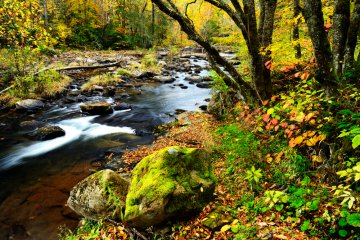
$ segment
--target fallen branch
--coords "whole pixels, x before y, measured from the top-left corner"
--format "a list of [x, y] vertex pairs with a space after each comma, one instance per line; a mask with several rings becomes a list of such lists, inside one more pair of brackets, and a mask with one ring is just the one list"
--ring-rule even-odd
[[106, 64], [102, 65], [90, 66], [76, 66], [72, 67], [56, 68], [55, 69], [45, 68], [41, 70], [40, 70], [33, 74], [33, 76], [36, 76], [43, 72], [47, 71], [48, 70], [62, 71], [79, 70], [90, 70], [94, 69], [105, 68], [117, 66], [121, 66], [121, 62], [116, 62], [114, 63]]
[[5, 92], [13, 87], [14, 86], [10, 86], [0, 91], [0, 95], [1, 94], [4, 92]]

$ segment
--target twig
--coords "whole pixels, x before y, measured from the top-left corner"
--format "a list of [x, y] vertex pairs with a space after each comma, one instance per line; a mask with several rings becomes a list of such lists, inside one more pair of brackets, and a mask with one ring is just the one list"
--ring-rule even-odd
[[134, 228], [132, 228], [132, 230], [136, 235], [140, 237], [144, 240], [146, 240], [148, 239], [144, 236]]

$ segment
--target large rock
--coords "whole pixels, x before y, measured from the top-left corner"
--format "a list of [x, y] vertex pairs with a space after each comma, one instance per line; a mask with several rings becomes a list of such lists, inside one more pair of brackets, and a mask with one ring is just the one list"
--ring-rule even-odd
[[175, 81], [176, 79], [170, 76], [158, 76], [154, 77], [155, 80], [161, 83], [171, 83]]
[[36, 130], [34, 134], [32, 135], [38, 140], [42, 141], [54, 139], [65, 135], [65, 131], [61, 128], [58, 126], [49, 126], [51, 125], [43, 127], [42, 127]]
[[111, 104], [106, 102], [94, 102], [90, 103], [86, 103], [80, 106], [81, 110], [91, 115], [104, 115], [113, 113], [113, 110]]
[[25, 99], [27, 100], [22, 100], [15, 103], [16, 107], [17, 110], [22, 111], [29, 111], [31, 112], [36, 111], [44, 107], [44, 103], [42, 101], [33, 99]]
[[67, 205], [78, 214], [88, 219], [97, 220], [101, 218], [121, 219], [122, 213], [125, 207], [125, 200], [129, 184], [128, 180], [115, 172], [107, 169], [98, 172], [88, 177], [76, 185], [70, 193], [70, 196], [67, 202]]
[[129, 191], [126, 200], [125, 221], [131, 226], [143, 228], [160, 223], [165, 220], [172, 217], [184, 217], [198, 212], [212, 199], [216, 181], [210, 163], [210, 156], [205, 150], [192, 148], [180, 147], [168, 147], [152, 154], [144, 158], [134, 169], [132, 173], [132, 178]]

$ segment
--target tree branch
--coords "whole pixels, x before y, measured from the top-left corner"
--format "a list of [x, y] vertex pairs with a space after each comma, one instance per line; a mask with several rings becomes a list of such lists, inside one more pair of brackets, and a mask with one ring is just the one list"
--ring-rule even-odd
[[53, 69], [45, 68], [40, 70], [33, 74], [33, 76], [36, 76], [43, 72], [47, 71], [48, 70], [62, 71], [79, 70], [90, 70], [94, 69], [105, 68], [117, 66], [121, 66], [121, 64], [120, 62], [116, 62], [114, 63], [102, 65], [92, 66], [77, 66], [71, 67], [57, 68]]

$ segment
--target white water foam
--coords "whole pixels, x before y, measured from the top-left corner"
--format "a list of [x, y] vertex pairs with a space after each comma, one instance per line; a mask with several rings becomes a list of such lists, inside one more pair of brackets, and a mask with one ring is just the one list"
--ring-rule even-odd
[[114, 127], [90, 122], [98, 116], [91, 116], [85, 117], [72, 119], [68, 120], [64, 120], [55, 125], [62, 128], [65, 132], [65, 136], [56, 138], [54, 139], [35, 143], [29, 146], [17, 146], [18, 150], [12, 153], [1, 160], [0, 165], [0, 169], [6, 169], [14, 166], [20, 164], [22, 159], [28, 157], [33, 157], [41, 155], [56, 149], [65, 145], [78, 139], [84, 139], [86, 140], [110, 134], [116, 133], [135, 134], [135, 130], [131, 128], [127, 127]]

